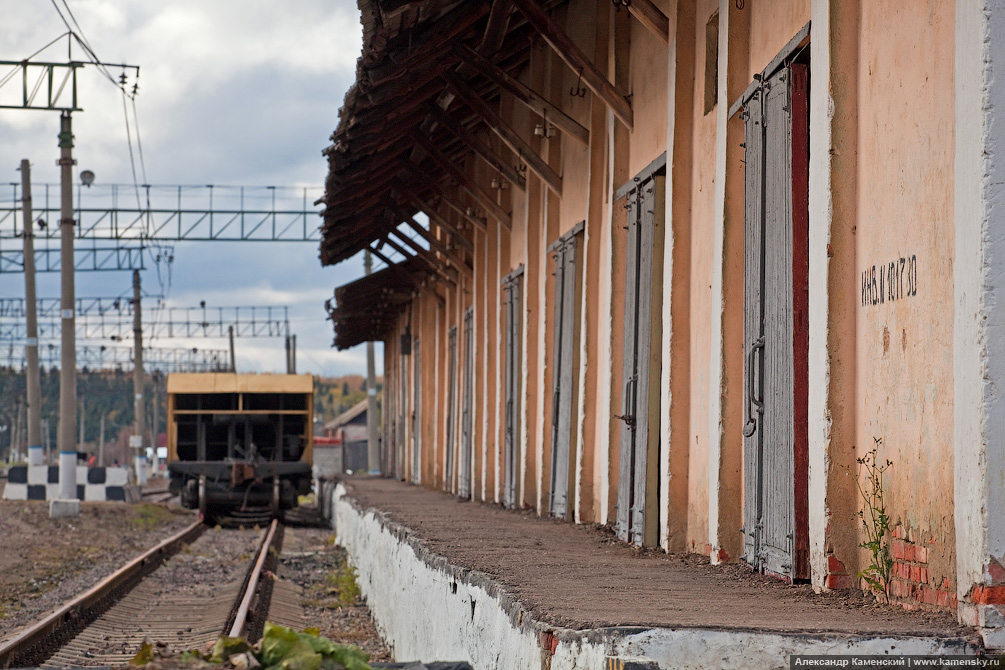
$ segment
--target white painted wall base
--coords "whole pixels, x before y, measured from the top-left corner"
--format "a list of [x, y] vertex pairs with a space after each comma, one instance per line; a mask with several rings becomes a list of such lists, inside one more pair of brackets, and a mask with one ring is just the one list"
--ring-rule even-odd
[[[558, 629], [537, 621], [495, 581], [483, 573], [460, 568], [422, 546], [407, 529], [372, 510], [360, 510], [341, 484], [325, 482], [321, 491], [340, 545], [346, 548], [350, 563], [356, 567], [359, 585], [379, 629], [398, 661], [469, 661], [476, 670], [502, 669], [601, 670], [607, 657], [641, 657], [653, 660], [662, 668], [706, 670], [789, 668], [789, 654], [950, 654], [975, 652], [965, 639], [862, 637], [843, 635], [784, 634], [696, 629], [672, 629], [610, 628], [581, 631]], [[551, 636], [558, 640], [552, 656], [549, 652]]]

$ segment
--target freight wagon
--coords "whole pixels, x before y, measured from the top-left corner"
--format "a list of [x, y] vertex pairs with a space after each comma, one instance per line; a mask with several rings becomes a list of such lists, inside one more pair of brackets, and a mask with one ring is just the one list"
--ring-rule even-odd
[[309, 375], [212, 373], [169, 374], [167, 382], [167, 406], [168, 468], [171, 490], [179, 494], [183, 506], [200, 510], [204, 517], [230, 517], [251, 521], [295, 507], [299, 496], [310, 492], [313, 437], [313, 378]]

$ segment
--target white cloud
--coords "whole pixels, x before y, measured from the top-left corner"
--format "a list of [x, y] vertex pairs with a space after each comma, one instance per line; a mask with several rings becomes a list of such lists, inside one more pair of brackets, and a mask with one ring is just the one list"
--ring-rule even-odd
[[[137, 106], [148, 182], [158, 184], [322, 185], [328, 165], [320, 154], [337, 122], [337, 111], [354, 76], [362, 36], [355, 0], [173, 0], [167, 3], [144, 0], [67, 0], [96, 52], [106, 61], [141, 65]], [[354, 259], [336, 268], [320, 268], [316, 245], [305, 243], [177, 243], [170, 294], [174, 305], [195, 306], [200, 299], [216, 305], [289, 304], [291, 325], [298, 336], [301, 370], [331, 374], [364, 370], [363, 351], [337, 352], [331, 349], [332, 330], [322, 306], [334, 287], [361, 275], [362, 264]], [[78, 87], [82, 113], [73, 114], [77, 170], [92, 169], [101, 184], [132, 182], [121, 94], [92, 68], [85, 68]], [[58, 181], [56, 136], [59, 122], [55, 113], [0, 110], [0, 186], [20, 178], [15, 170], [22, 157], [32, 160], [36, 202], [44, 196], [41, 184]], [[17, 61], [66, 30], [50, 3], [37, 0], [0, 0], [0, 58]], [[239, 367], [281, 371], [285, 360], [282, 341], [246, 340], [238, 348]], [[77, 296], [115, 296], [131, 292], [128, 272], [77, 274]], [[0, 274], [0, 296], [24, 295], [21, 275]], [[58, 296], [58, 275], [39, 275], [39, 296]], [[161, 292], [150, 263], [142, 279], [149, 294]], [[53, 61], [66, 57], [64, 42], [44, 54]], [[135, 158], [137, 137], [132, 127]], [[169, 341], [163, 346], [188, 346]]]

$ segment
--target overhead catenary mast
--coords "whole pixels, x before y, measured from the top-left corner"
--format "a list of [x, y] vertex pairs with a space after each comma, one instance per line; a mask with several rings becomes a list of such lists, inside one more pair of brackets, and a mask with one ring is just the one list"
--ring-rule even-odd
[[[0, 62], [0, 66], [7, 65], [22, 72], [23, 91], [20, 105], [0, 105], [0, 108], [53, 111], [60, 111], [60, 130], [58, 135], [60, 176], [61, 304], [60, 314], [62, 327], [59, 414], [57, 444], [60, 452], [59, 471], [59, 499], [50, 504], [50, 516], [75, 516], [80, 512], [76, 477], [77, 449], [75, 439], [77, 416], [75, 341], [74, 225], [72, 195], [73, 141], [71, 112], [82, 111], [77, 102], [77, 70], [86, 64], [71, 59], [63, 64], [25, 60]], [[43, 100], [38, 98], [42, 83], [29, 90], [29, 71], [41, 71], [39, 82], [48, 81], [47, 94]], [[78, 41], [92, 57], [92, 63], [101, 69], [106, 67], [93, 57], [93, 52], [71, 31], [70, 36]], [[133, 68], [138, 74], [139, 67], [121, 65], [122, 69]], [[70, 83], [69, 101], [63, 96]], [[58, 79], [57, 73], [63, 73], [62, 83], [57, 86]], [[24, 222], [26, 228], [30, 228], [33, 222], [29, 219]], [[12, 80], [8, 76], [3, 82]]]
[[29, 465], [42, 465], [44, 460], [42, 445], [40, 374], [39, 365], [37, 309], [36, 297], [31, 193], [30, 162], [24, 158], [21, 162], [23, 217], [25, 224], [23, 233], [24, 241], [24, 255], [26, 331], [25, 345], [26, 363], [28, 457]]

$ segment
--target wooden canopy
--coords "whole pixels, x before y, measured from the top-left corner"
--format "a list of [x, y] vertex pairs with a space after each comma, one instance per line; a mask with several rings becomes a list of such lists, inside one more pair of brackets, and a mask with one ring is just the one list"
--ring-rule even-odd
[[[419, 272], [433, 281], [454, 284], [472, 269], [474, 228], [485, 228], [488, 216], [510, 227], [510, 209], [488, 185], [475, 182], [470, 161], [484, 161], [494, 173], [517, 188], [526, 188], [526, 168], [560, 196], [563, 180], [531, 147], [530, 139], [512, 130], [498, 113], [500, 95], [505, 92], [578, 142], [589, 143], [589, 132], [544, 96], [518, 79], [529, 62], [532, 42], [546, 42], [624, 124], [631, 126], [631, 104], [579, 50], [551, 17], [551, 12], [567, 0], [358, 0], [363, 22], [363, 52], [357, 64], [356, 81], [346, 95], [330, 145], [323, 152], [330, 164], [325, 189], [320, 259], [323, 266], [339, 263], [370, 247], [384, 262], [392, 262], [378, 250], [393, 249], [409, 261], [398, 264], [405, 272]], [[332, 312], [337, 324], [347, 324], [342, 306], [350, 291], [370, 289], [374, 281], [339, 288], [344, 298]], [[426, 241], [424, 245], [412, 244], [396, 231], [404, 222]], [[336, 326], [336, 346], [359, 339]], [[430, 217], [428, 232], [411, 218], [420, 211]], [[378, 339], [373, 332], [360, 338]]]
[[397, 319], [410, 305], [414, 294], [431, 276], [418, 259], [414, 258], [381, 270], [335, 289], [334, 304], [330, 300], [326, 305], [335, 333], [333, 345], [341, 351], [367, 341], [380, 340], [393, 330]]

